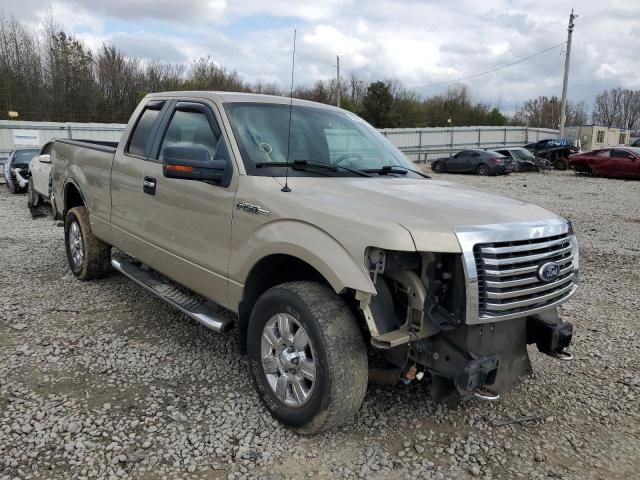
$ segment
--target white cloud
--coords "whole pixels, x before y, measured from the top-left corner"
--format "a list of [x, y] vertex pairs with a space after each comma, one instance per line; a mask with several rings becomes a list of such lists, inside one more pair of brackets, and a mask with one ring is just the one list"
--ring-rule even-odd
[[[498, 0], [483, 2], [475, 0], [442, 1], [390, 0], [328, 0], [321, 2], [292, 2], [288, 0], [182, 0], [66, 0], [52, 5], [53, 17], [68, 28], [81, 31], [81, 38], [94, 47], [104, 41], [113, 42], [129, 54], [170, 61], [208, 56], [249, 80], [276, 81], [287, 86], [290, 72], [291, 37], [294, 27], [298, 30], [297, 82], [308, 83], [320, 78], [333, 78], [335, 70], [335, 56], [340, 54], [342, 70], [346, 77], [352, 70], [372, 78], [397, 78], [406, 86], [418, 86], [453, 80], [513, 62], [564, 40], [572, 2], [565, 0]], [[640, 78], [637, 74], [637, 53], [640, 49], [640, 2], [625, 0], [585, 0], [580, 2], [575, 31], [569, 92], [571, 99], [590, 101], [599, 89], [617, 86], [640, 88]], [[514, 66], [467, 82], [476, 99], [510, 105], [521, 103], [531, 96], [560, 94], [564, 58], [558, 49]], [[6, 0], [4, 10], [33, 25], [47, 10], [49, 0]], [[437, 88], [418, 90], [426, 94], [442, 91]]]

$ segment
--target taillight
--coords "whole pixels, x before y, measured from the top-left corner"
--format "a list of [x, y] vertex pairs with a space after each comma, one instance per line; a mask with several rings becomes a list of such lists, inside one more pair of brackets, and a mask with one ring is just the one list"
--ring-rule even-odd
[[504, 163], [503, 159], [496, 158], [495, 161], [496, 164], [500, 165]]

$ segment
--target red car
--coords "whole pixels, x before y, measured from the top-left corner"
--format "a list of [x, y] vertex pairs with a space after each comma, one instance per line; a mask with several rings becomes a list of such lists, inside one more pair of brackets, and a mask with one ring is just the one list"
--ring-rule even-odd
[[572, 155], [569, 158], [569, 164], [572, 169], [579, 173], [615, 177], [631, 177], [640, 178], [640, 148], [621, 146], [619, 147], [610, 147]]

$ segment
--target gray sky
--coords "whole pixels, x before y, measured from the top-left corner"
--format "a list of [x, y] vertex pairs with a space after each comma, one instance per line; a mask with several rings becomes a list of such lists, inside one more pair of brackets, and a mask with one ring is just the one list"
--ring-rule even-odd
[[[569, 13], [573, 5], [578, 15], [573, 46], [569, 98], [575, 101], [584, 100], [591, 106], [594, 95], [604, 88], [620, 86], [639, 90], [638, 59], [640, 51], [640, 0], [584, 0], [580, 2], [560, 0], [474, 0], [368, 0], [327, 0], [320, 2], [273, 0], [181, 0], [72, 0], [52, 3], [46, 0], [5, 0], [3, 10], [34, 28], [50, 10], [55, 19], [95, 49], [105, 42], [113, 43], [129, 55], [172, 62], [184, 62], [202, 56], [209, 56], [224, 67], [237, 70], [246, 80], [288, 83], [293, 29], [298, 29], [296, 84], [335, 76], [335, 55], [340, 55], [343, 74], [355, 71], [371, 79], [396, 78], [407, 88], [452, 80], [507, 64], [564, 41]], [[532, 96], [561, 94], [564, 57], [558, 48], [510, 68], [465, 82], [475, 99], [497, 104], [507, 111]], [[417, 89], [422, 94], [438, 93], [447, 87]]]

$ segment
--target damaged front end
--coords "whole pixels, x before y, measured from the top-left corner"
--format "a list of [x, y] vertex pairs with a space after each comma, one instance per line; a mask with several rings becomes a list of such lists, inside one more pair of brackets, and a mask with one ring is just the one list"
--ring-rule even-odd
[[455, 231], [463, 253], [401, 252], [370, 248], [367, 253], [367, 261], [378, 295], [356, 294], [370, 332], [372, 345], [386, 350], [386, 358], [399, 367], [398, 378], [406, 382], [426, 372], [432, 376], [432, 394], [436, 402], [455, 392], [463, 398], [473, 396], [486, 400], [494, 400], [517, 384], [522, 376], [532, 372], [526, 344], [535, 344], [541, 352], [562, 360], [572, 359], [567, 350], [572, 338], [572, 325], [558, 317], [557, 306], [575, 293], [578, 273], [578, 257], [577, 244], [569, 223], [564, 219], [537, 223], [463, 228]]

